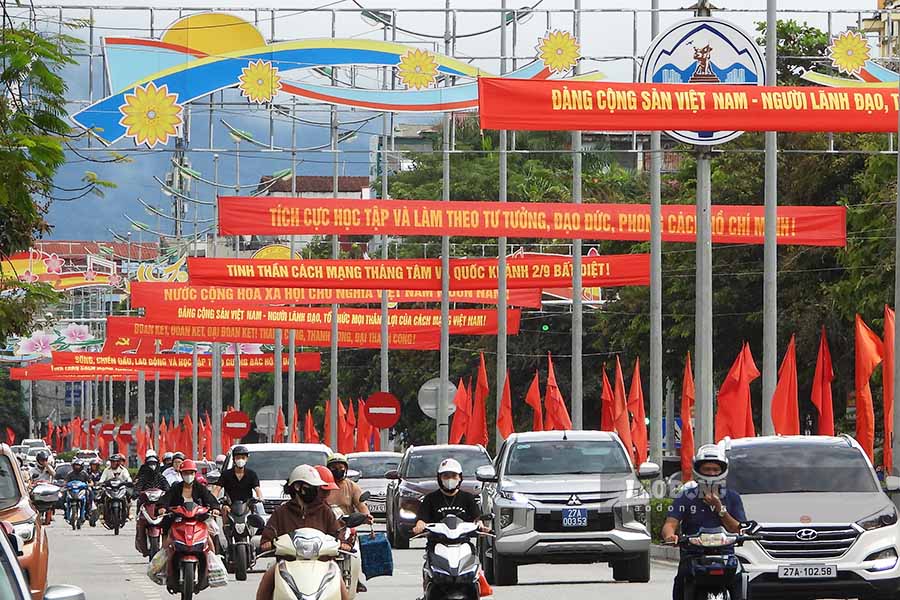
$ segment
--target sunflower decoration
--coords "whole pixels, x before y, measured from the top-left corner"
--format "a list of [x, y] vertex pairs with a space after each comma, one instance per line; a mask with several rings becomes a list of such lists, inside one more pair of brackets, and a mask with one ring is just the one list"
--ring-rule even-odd
[[136, 144], [146, 143], [151, 149], [158, 143], [164, 145], [168, 143], [169, 137], [178, 136], [182, 122], [182, 107], [177, 103], [177, 93], [169, 93], [167, 85], [157, 87], [152, 81], [143, 86], [136, 86], [133, 92], [124, 96], [124, 103], [119, 109], [123, 116], [119, 122], [126, 130], [125, 135], [134, 139]]
[[417, 89], [423, 89], [433, 84], [436, 79], [438, 71], [438, 67], [434, 55], [426, 50], [410, 49], [406, 54], [401, 57], [398, 67], [401, 82], [409, 88]]
[[536, 49], [540, 58], [553, 73], [561, 73], [567, 71], [575, 65], [581, 56], [580, 45], [572, 34], [568, 31], [554, 30], [541, 39]]
[[841, 72], [850, 75], [858, 75], [870, 58], [869, 44], [860, 32], [847, 31], [834, 38], [829, 48], [829, 56], [832, 61], [832, 65]]
[[281, 78], [278, 74], [278, 70], [271, 62], [260, 59], [254, 62], [249, 62], [247, 67], [242, 68], [242, 73], [239, 77], [239, 88], [244, 96], [252, 102], [260, 104], [270, 102], [278, 91], [282, 89]]

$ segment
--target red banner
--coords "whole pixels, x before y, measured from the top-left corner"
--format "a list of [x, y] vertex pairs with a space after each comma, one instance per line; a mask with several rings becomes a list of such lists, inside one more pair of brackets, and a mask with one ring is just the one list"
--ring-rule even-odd
[[[288, 304], [310, 305], [325, 304], [380, 304], [382, 291], [376, 290], [331, 289], [266, 287], [260, 288], [197, 286], [180, 283], [152, 282], [131, 282], [131, 302], [133, 307], [147, 307], [169, 302], [184, 302], [213, 301], [219, 304], [273, 305]], [[498, 290], [459, 290], [450, 292], [450, 301], [454, 303], [497, 305]], [[388, 294], [389, 303], [413, 303], [440, 302], [441, 292], [428, 290], [391, 290]], [[541, 289], [524, 289], [520, 290], [508, 290], [508, 306], [541, 309]]]
[[[78, 365], [66, 365], [38, 364], [23, 368], [10, 368], [10, 379], [21, 381], [35, 381], [39, 380], [56, 381], [83, 381], [90, 380], [96, 377], [111, 378], [115, 381], [123, 381], [127, 379], [132, 382], [136, 381], [138, 371], [134, 369], [86, 367]], [[183, 371], [169, 370], [159, 370], [160, 380], [174, 380], [177, 373], [184, 377], [188, 374]], [[211, 370], [198, 371], [198, 376], [202, 378], [211, 378]], [[156, 371], [147, 372], [148, 377], [155, 376]], [[248, 374], [242, 372], [242, 378], [246, 378]]]
[[590, 130], [613, 131], [657, 130], [840, 132], [896, 132], [898, 117], [898, 91], [892, 88], [771, 87], [739, 85], [622, 83], [561, 80], [529, 80], [483, 77], [478, 79], [480, 123], [483, 129], [530, 130]]
[[[234, 323], [250, 326], [293, 329], [320, 330], [332, 330], [332, 309], [324, 307], [283, 307], [242, 305], [220, 306], [214, 301], [185, 303], [166, 303], [145, 308], [145, 319], [150, 322], [163, 323], [177, 323], [185, 325], [226, 325]], [[455, 335], [495, 335], [498, 327], [497, 311], [483, 309], [473, 310], [450, 310], [450, 334]], [[411, 332], [437, 330], [441, 327], [440, 310], [430, 309], [391, 309], [388, 314], [388, 327], [391, 332]], [[338, 329], [342, 331], [381, 331], [381, 311], [377, 309], [351, 309], [341, 308], [338, 312]], [[507, 310], [509, 332], [512, 336], [518, 333], [520, 314], [519, 309]]]
[[[218, 197], [220, 232], [226, 235], [352, 234], [414, 236], [518, 237], [605, 240], [649, 241], [650, 236], [650, 207], [646, 204], [505, 203], [474, 201], [391, 200], [384, 202], [337, 198], [290, 198], [268, 197]], [[844, 246], [846, 242], [846, 207], [783, 206], [778, 208], [777, 239], [780, 244], [824, 246]], [[763, 244], [765, 224], [763, 205], [718, 205], [712, 207], [713, 242]], [[695, 208], [687, 205], [664, 205], [662, 209], [662, 240], [672, 242], [694, 242], [696, 238], [694, 224]]]
[[[53, 364], [62, 366], [67, 365], [74, 365], [86, 367], [117, 368], [150, 371], [157, 369], [191, 373], [193, 366], [193, 354], [105, 354], [86, 352], [53, 352], [52, 356]], [[242, 372], [270, 372], [274, 370], [276, 362], [273, 354], [261, 354], [257, 355], [240, 355], [240, 368]], [[296, 354], [296, 371], [318, 371], [320, 367], [320, 354], [302, 352]], [[208, 354], [200, 354], [197, 358], [198, 370], [212, 370], [212, 356]], [[233, 369], [235, 361], [234, 355], [223, 355], [222, 360], [223, 369]], [[286, 353], [282, 361], [282, 370], [287, 372], [288, 360]]]
[[[334, 260], [326, 259], [290, 261], [218, 258], [187, 258], [190, 280], [197, 285], [256, 287], [331, 287], [335, 289], [386, 289], [441, 290], [441, 259]], [[649, 284], [649, 254], [583, 256], [582, 273], [584, 287], [614, 287]], [[541, 287], [570, 287], [572, 279], [572, 258], [560, 256], [510, 258], [507, 262], [507, 284], [509, 289], [531, 289]], [[498, 260], [494, 258], [478, 259], [450, 259], [450, 289], [497, 289]]]
[[[233, 342], [240, 343], [273, 343], [275, 333], [275, 329], [237, 325], [215, 326], [147, 323], [144, 319], [135, 317], [107, 317], [107, 336], [114, 344], [120, 340], [134, 341], [135, 339], [158, 340], [165, 345], [171, 345], [179, 341]], [[389, 333], [389, 350], [436, 350], [440, 348], [438, 331], [406, 333]], [[339, 332], [338, 348], [380, 348], [380, 332], [346, 332]], [[331, 342], [330, 330], [301, 330], [295, 330], [296, 342], [298, 346], [329, 347]], [[283, 339], [286, 344], [288, 338], [288, 332], [283, 330]]]

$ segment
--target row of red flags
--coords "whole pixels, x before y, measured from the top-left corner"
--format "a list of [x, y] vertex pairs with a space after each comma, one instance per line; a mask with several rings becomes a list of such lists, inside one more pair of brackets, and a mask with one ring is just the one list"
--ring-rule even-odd
[[[380, 430], [372, 426], [366, 417], [365, 402], [361, 399], [357, 400], [357, 407], [355, 411], [353, 401], [349, 400], [346, 408], [343, 401], [338, 398], [337, 433], [337, 450], [341, 453], [376, 451], [380, 450]], [[290, 429], [287, 428], [283, 411], [279, 407], [274, 433], [274, 442], [300, 442], [299, 415], [299, 408], [295, 407]], [[307, 411], [304, 418], [303, 443], [320, 443], [321, 439], [315, 424], [311, 411]], [[326, 445], [331, 439], [331, 402], [325, 402], [324, 438]]]

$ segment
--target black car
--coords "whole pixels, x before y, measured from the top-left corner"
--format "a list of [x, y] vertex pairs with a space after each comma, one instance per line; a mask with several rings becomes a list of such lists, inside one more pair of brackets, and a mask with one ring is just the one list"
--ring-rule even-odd
[[460, 462], [463, 469], [462, 489], [479, 497], [481, 485], [475, 478], [475, 470], [479, 467], [491, 464], [491, 458], [482, 446], [464, 445], [434, 445], [408, 448], [402, 458], [399, 469], [385, 473], [389, 481], [386, 499], [386, 523], [387, 535], [393, 547], [399, 549], [409, 548], [410, 533], [416, 521], [416, 515], [423, 496], [438, 489], [437, 476], [437, 468], [443, 459], [452, 458]]

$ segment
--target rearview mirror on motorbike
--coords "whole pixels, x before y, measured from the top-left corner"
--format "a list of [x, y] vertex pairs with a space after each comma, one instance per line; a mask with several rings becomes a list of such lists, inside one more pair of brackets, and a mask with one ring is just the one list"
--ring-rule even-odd
[[368, 491], [364, 491], [360, 496], [360, 502], [365, 502], [371, 497], [371, 493]]
[[359, 527], [367, 522], [368, 518], [366, 514], [358, 512], [355, 512], [348, 515], [341, 517], [341, 520], [346, 527], [351, 528]]

